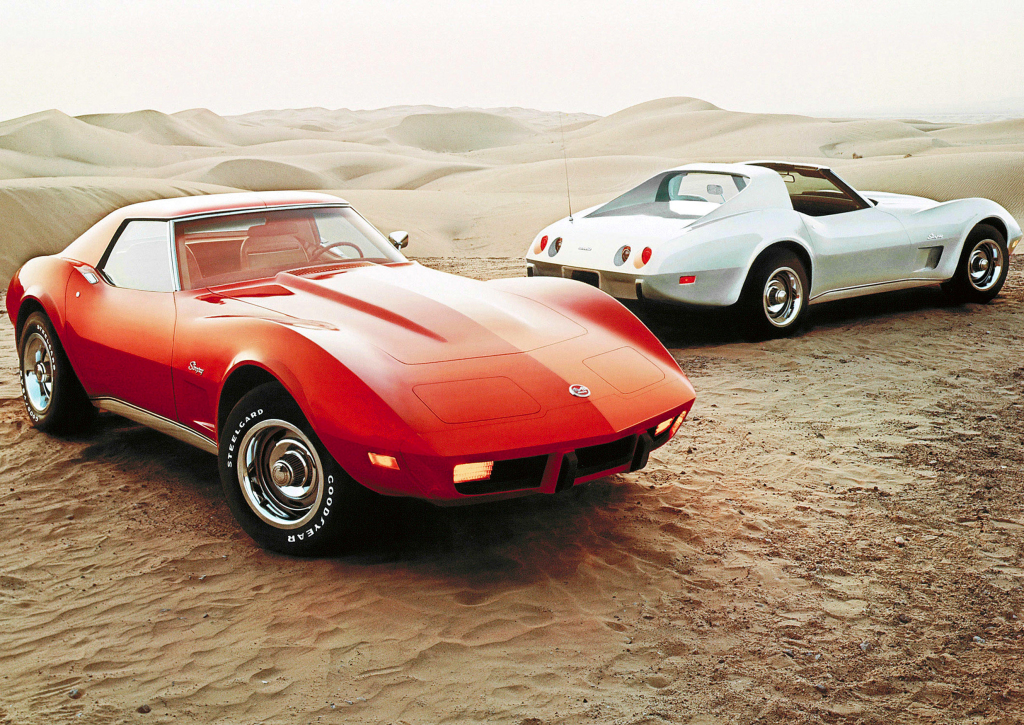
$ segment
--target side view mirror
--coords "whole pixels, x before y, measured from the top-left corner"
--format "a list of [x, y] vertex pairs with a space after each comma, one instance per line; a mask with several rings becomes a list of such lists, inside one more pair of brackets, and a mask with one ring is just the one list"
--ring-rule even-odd
[[395, 248], [400, 250], [404, 248], [408, 245], [409, 235], [406, 231], [394, 231], [388, 237], [389, 241], [395, 246]]

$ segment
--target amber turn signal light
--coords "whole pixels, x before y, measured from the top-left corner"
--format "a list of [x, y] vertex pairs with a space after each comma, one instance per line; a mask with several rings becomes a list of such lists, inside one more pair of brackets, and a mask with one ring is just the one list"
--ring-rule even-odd
[[679, 428], [686, 418], [689, 410], [684, 410], [675, 420], [670, 431], [669, 439], [670, 438], [674, 437], [678, 431]]
[[399, 470], [399, 465], [395, 457], [369, 452], [368, 451], [368, 456], [371, 463], [376, 466], [393, 470]]

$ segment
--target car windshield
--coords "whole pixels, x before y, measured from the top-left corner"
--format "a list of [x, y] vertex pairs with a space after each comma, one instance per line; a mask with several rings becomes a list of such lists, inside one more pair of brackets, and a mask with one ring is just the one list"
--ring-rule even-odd
[[803, 167], [793, 164], [765, 162], [758, 165], [777, 171], [785, 183], [795, 211], [811, 216], [825, 216], [866, 209], [868, 205], [849, 185], [844, 182], [829, 169], [814, 167]]
[[302, 268], [360, 264], [402, 262], [406, 260], [381, 233], [349, 207], [321, 207], [213, 216], [174, 223], [174, 232], [182, 289], [193, 289], [270, 277], [280, 272]]
[[677, 170], [662, 173], [620, 196], [589, 214], [588, 217], [642, 215], [686, 219], [696, 219], [708, 213], [719, 205], [734, 197], [746, 187], [747, 179], [740, 175], [715, 172]]

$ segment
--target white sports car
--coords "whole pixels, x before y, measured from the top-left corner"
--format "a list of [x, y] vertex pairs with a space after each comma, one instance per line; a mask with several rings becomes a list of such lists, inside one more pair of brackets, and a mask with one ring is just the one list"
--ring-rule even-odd
[[1000, 292], [1008, 269], [1008, 256], [1022, 237], [1021, 227], [1000, 204], [977, 197], [941, 203], [920, 197], [880, 192], [858, 192], [826, 166], [762, 161], [739, 164], [691, 164], [664, 171], [615, 199], [552, 224], [537, 235], [526, 256], [528, 276], [567, 276], [594, 285], [616, 298], [651, 300], [701, 307], [738, 306], [745, 322], [756, 336], [782, 336], [795, 329], [809, 304], [898, 289], [939, 284], [960, 301], [988, 302]]

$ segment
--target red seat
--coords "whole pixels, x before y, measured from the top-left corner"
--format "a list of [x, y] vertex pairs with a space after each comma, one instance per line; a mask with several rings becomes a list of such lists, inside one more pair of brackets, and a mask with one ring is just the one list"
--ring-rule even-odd
[[300, 239], [304, 232], [298, 223], [287, 221], [281, 221], [250, 227], [247, 231], [247, 236], [240, 246], [240, 263], [242, 269], [281, 267], [292, 265], [304, 265], [310, 260]]

